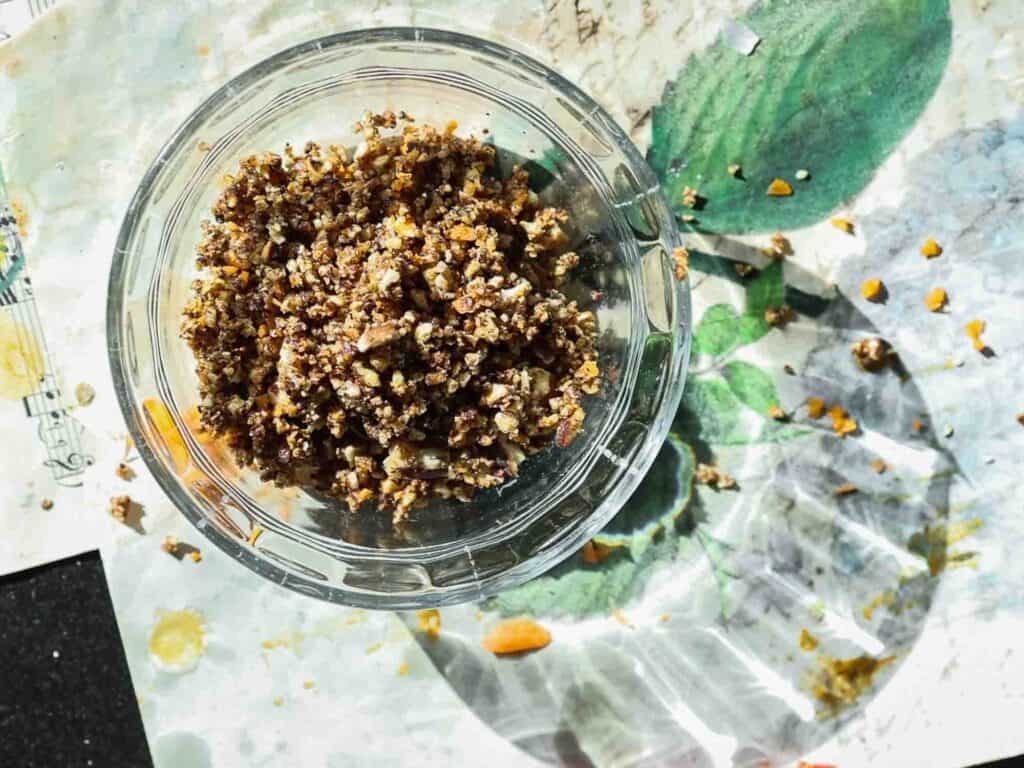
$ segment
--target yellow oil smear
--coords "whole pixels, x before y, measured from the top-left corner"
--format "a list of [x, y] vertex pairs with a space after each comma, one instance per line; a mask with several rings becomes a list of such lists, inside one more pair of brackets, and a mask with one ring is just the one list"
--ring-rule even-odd
[[925, 558], [931, 575], [936, 576], [948, 569], [967, 566], [976, 568], [977, 560], [977, 552], [957, 552], [950, 549], [952, 545], [961, 541], [969, 536], [983, 525], [981, 518], [972, 518], [967, 520], [929, 526], [911, 536], [907, 545], [909, 550]]
[[44, 361], [40, 350], [34, 338], [23, 326], [12, 319], [6, 310], [0, 313], [0, 398], [13, 400], [23, 398], [35, 392], [44, 372]]
[[852, 704], [867, 690], [873, 685], [876, 674], [895, 660], [895, 656], [879, 658], [863, 655], [845, 659], [837, 659], [824, 654], [819, 654], [816, 666], [812, 668], [808, 674], [807, 684], [811, 693], [821, 706], [816, 715], [821, 719], [827, 719], [835, 716]]
[[818, 639], [805, 628], [802, 628], [799, 638], [799, 645], [802, 650], [807, 651], [813, 651], [818, 648], [819, 643]]
[[869, 621], [873, 620], [874, 611], [882, 606], [888, 608], [895, 605], [897, 600], [897, 594], [891, 590], [886, 590], [872, 599], [871, 601], [862, 608], [862, 613], [865, 619]]
[[261, 647], [266, 650], [287, 649], [298, 652], [304, 641], [309, 638], [317, 638], [332, 639], [340, 632], [350, 627], [365, 623], [369, 616], [368, 612], [362, 609], [352, 609], [346, 616], [335, 617], [317, 622], [309, 632], [303, 632], [294, 630], [286, 632], [261, 642]]
[[305, 635], [300, 632], [292, 631], [264, 641], [261, 643], [261, 647], [267, 650], [271, 650], [279, 648], [290, 649], [295, 649], [299, 647], [305, 639]]
[[189, 469], [191, 462], [189, 454], [183, 438], [167, 406], [161, 401], [154, 398], [147, 398], [143, 403], [144, 408], [151, 420], [153, 426], [160, 435], [178, 473], [184, 473]]
[[151, 633], [148, 646], [152, 658], [161, 668], [171, 672], [186, 672], [194, 668], [203, 654], [206, 646], [204, 619], [198, 612], [188, 609], [162, 612]]

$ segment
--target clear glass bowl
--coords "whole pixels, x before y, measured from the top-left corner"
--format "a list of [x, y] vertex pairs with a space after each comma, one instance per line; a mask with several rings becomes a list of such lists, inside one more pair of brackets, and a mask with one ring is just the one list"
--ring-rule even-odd
[[[690, 309], [688, 284], [675, 280], [670, 255], [680, 238], [654, 175], [625, 135], [596, 103], [550, 69], [506, 47], [467, 36], [420, 28], [394, 28], [339, 34], [298, 45], [258, 64], [221, 88], [196, 110], [167, 142], [143, 179], [124, 218], [110, 275], [107, 326], [111, 367], [122, 410], [144, 460], [172, 501], [209, 540], [261, 576], [304, 594], [354, 606], [395, 609], [437, 606], [480, 598], [535, 577], [575, 551], [604, 526], [627, 501], [658, 452], [681, 397], [689, 345]], [[247, 154], [315, 140], [353, 146], [359, 141], [350, 126], [367, 110], [406, 110], [422, 122], [459, 121], [459, 133], [485, 136], [497, 146], [503, 171], [516, 161], [527, 165], [543, 199], [569, 209], [582, 262], [568, 293], [598, 315], [604, 390], [588, 401], [585, 429], [569, 448], [549, 450], [526, 461], [519, 478], [468, 503], [438, 503], [416, 511], [404, 525], [393, 527], [389, 515], [367, 508], [352, 514], [343, 504], [294, 489], [276, 489], [237, 467], [196, 425], [198, 396], [191, 352], [179, 337], [180, 315], [194, 275], [195, 246], [222, 177]]]

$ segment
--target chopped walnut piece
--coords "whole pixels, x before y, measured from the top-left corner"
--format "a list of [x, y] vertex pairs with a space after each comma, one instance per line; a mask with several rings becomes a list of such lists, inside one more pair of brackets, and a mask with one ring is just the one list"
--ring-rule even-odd
[[887, 293], [884, 283], [879, 278], [869, 278], [862, 283], [861, 288], [861, 294], [864, 299], [875, 302], [883, 302]]
[[673, 250], [672, 256], [674, 265], [674, 273], [677, 280], [682, 281], [686, 280], [688, 275], [689, 255], [688, 250], [682, 247], [678, 247]]
[[681, 195], [682, 204], [693, 210], [700, 202], [700, 197], [697, 189], [692, 188], [685, 185]]
[[809, 397], [807, 401], [808, 416], [813, 419], [820, 419], [826, 412], [826, 405], [824, 400], [814, 397]]
[[928, 292], [925, 298], [925, 304], [928, 309], [933, 312], [937, 312], [943, 309], [948, 301], [948, 297], [946, 292], [942, 287], [937, 287]]
[[854, 234], [854, 223], [848, 219], [840, 217], [830, 219], [832, 226], [848, 234]]
[[[567, 446], [583, 431], [585, 398], [601, 391], [596, 316], [562, 292], [582, 257], [568, 248], [580, 235], [566, 210], [545, 206], [530, 186], [527, 171], [517, 167], [499, 178], [498, 149], [455, 134], [454, 120], [442, 129], [387, 112], [367, 115], [356, 127], [363, 138], [353, 155], [337, 146], [286, 147], [282, 155], [265, 152], [244, 158], [212, 206], [212, 220], [202, 223], [197, 262], [200, 272], [183, 314], [182, 335], [196, 356], [202, 428], [225, 444], [236, 462], [279, 486], [303, 486], [345, 502], [353, 511], [371, 501], [398, 522], [434, 498], [467, 500], [480, 489], [494, 488], [516, 477], [521, 462], [552, 445]], [[431, 467], [407, 457], [436, 457]], [[676, 272], [686, 267], [675, 254]]]
[[721, 490], [731, 489], [736, 487], [736, 482], [734, 478], [727, 474], [708, 464], [700, 463], [697, 467], [694, 474], [694, 478], [697, 483]]
[[131, 497], [127, 495], [119, 495], [111, 498], [109, 510], [112, 517], [122, 523], [127, 521], [131, 507], [132, 501]]
[[858, 487], [852, 483], [843, 483], [835, 489], [835, 496], [841, 496], [850, 495], [858, 492]]
[[123, 480], [128, 481], [132, 480], [135, 476], [134, 470], [127, 464], [123, 462], [119, 462], [115, 469], [115, 473], [117, 477]]
[[888, 467], [885, 461], [876, 458], [870, 462], [870, 466], [877, 474], [881, 474], [885, 473]]
[[524, 618], [507, 619], [498, 623], [489, 631], [483, 640], [483, 647], [493, 654], [500, 655], [522, 653], [540, 649], [546, 647], [551, 642], [551, 635], [549, 631], [532, 619]]
[[795, 316], [793, 310], [787, 305], [784, 304], [778, 307], [766, 309], [764, 315], [765, 320], [769, 325], [782, 328], [794, 319]]
[[920, 251], [923, 256], [929, 259], [935, 258], [942, 254], [943, 250], [942, 248], [933, 238], [929, 237], [921, 247]]
[[853, 344], [851, 350], [856, 361], [862, 370], [870, 372], [877, 372], [893, 361], [894, 353], [887, 341], [877, 337], [863, 339]]
[[769, 196], [791, 196], [793, 193], [793, 188], [788, 182], [780, 178], [776, 178], [771, 181], [765, 193]]
[[855, 433], [859, 428], [858, 422], [850, 417], [846, 410], [841, 405], [835, 405], [830, 408], [828, 412], [833, 424], [833, 431], [838, 435], [844, 439], [846, 435]]
[[40, 503], [40, 507], [45, 511], [47, 511], [53, 508], [54, 504], [53, 500], [47, 498], [43, 498]]

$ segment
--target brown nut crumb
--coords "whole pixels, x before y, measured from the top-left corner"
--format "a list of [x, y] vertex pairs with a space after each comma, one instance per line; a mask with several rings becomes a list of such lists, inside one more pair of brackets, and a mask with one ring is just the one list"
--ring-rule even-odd
[[891, 362], [894, 356], [891, 346], [883, 339], [876, 337], [863, 339], [853, 344], [851, 350], [856, 361], [862, 370], [870, 372], [875, 372], [879, 371]]
[[767, 415], [773, 419], [779, 421], [783, 421], [787, 419], [787, 413], [777, 404], [772, 404], [767, 410]]
[[1024, 412], [1023, 412], [1019, 414], [1018, 414], [1016, 418], [1018, 423], [1022, 426], [1024, 426]]
[[682, 247], [678, 247], [673, 250], [672, 256], [674, 264], [674, 273], [677, 280], [681, 281], [685, 281], [688, 275], [689, 255], [688, 250]]
[[700, 463], [697, 467], [693, 477], [698, 484], [706, 485], [717, 490], [726, 490], [736, 488], [736, 482], [734, 478], [727, 474], [708, 464]]
[[693, 209], [697, 207], [701, 200], [700, 196], [697, 189], [686, 186], [685, 185], [681, 195], [682, 204], [689, 208]]
[[161, 544], [161, 550], [173, 556], [177, 556], [180, 544], [176, 538], [168, 535]]
[[542, 205], [522, 168], [498, 179], [495, 148], [454, 134], [454, 120], [442, 130], [390, 113], [367, 116], [357, 127], [364, 139], [351, 157], [343, 148], [307, 143], [301, 152], [287, 146], [283, 157], [267, 152], [244, 158], [213, 205], [213, 220], [204, 223], [196, 261], [201, 271], [183, 315], [182, 335], [195, 355], [201, 400], [200, 425], [228, 448], [236, 462], [279, 486], [307, 486], [356, 508], [372, 501], [396, 521], [435, 498], [467, 500], [479, 490], [496, 487], [518, 476], [520, 462], [552, 445], [566, 447], [583, 431], [585, 397], [600, 392], [596, 317], [561, 292], [581, 258], [567, 247], [575, 236], [567, 211]]
[[740, 261], [733, 262], [733, 267], [736, 273], [739, 277], [744, 278], [751, 276], [757, 273], [756, 267], [748, 263]]
[[843, 483], [835, 489], [835, 496], [841, 496], [850, 495], [858, 492], [859, 490], [857, 486], [852, 483]]
[[53, 508], [54, 504], [53, 500], [48, 498], [43, 498], [40, 503], [41, 510], [47, 511]]
[[937, 287], [928, 292], [925, 298], [925, 304], [928, 309], [933, 312], [941, 311], [946, 305], [948, 298], [946, 291], [942, 287]]
[[545, 647], [551, 642], [551, 635], [549, 631], [535, 621], [525, 618], [517, 618], [503, 621], [495, 625], [488, 633], [483, 640], [483, 647], [490, 652], [497, 655], [514, 654], [537, 650]]
[[595, 541], [591, 540], [584, 544], [581, 551], [581, 555], [584, 562], [588, 564], [599, 564], [605, 560], [611, 553], [613, 548]]
[[788, 364], [783, 364], [783, 372], [790, 376], [797, 376], [796, 370], [792, 366]]
[[844, 439], [846, 435], [855, 433], [859, 428], [858, 422], [850, 417], [846, 410], [841, 405], [835, 405], [830, 408], [828, 412], [833, 424], [833, 431], [838, 435]]
[[813, 419], [820, 419], [826, 412], [826, 404], [824, 400], [816, 397], [809, 397], [807, 401], [808, 416]]
[[109, 511], [112, 517], [122, 523], [126, 522], [131, 508], [132, 500], [130, 496], [126, 495], [120, 495], [111, 497]]
[[202, 558], [202, 554], [200, 550], [196, 549], [189, 552], [189, 558], [195, 563], [201, 562]]
[[889, 466], [882, 460], [876, 458], [870, 462], [870, 466], [877, 474], [881, 474], [885, 473]]
[[772, 234], [770, 246], [762, 249], [762, 253], [769, 258], [778, 261], [782, 261], [785, 257], [793, 254], [793, 249], [789, 240], [780, 232]]
[[942, 248], [933, 238], [929, 237], [921, 247], [920, 251], [923, 256], [929, 259], [935, 258], [942, 254], [943, 250]]
[[134, 471], [127, 463], [121, 462], [115, 467], [115, 473], [117, 477], [128, 482], [136, 476]]
[[795, 315], [792, 309], [787, 305], [782, 305], [778, 307], [766, 309], [764, 314], [765, 320], [770, 326], [782, 328], [794, 319]]
[[871, 278], [864, 281], [861, 286], [861, 294], [864, 299], [875, 302], [881, 302], [885, 299], [887, 292], [885, 285], [880, 279], [875, 278]]
[[770, 183], [766, 191], [766, 195], [775, 197], [784, 196], [791, 196], [793, 193], [793, 188], [788, 182], [780, 178], [775, 178]]
[[854, 234], [854, 223], [848, 219], [841, 217], [831, 218], [830, 222], [832, 226], [848, 234]]
[[979, 319], [975, 319], [968, 322], [964, 328], [969, 338], [971, 338], [974, 349], [980, 352], [985, 352], [989, 349], [987, 345], [981, 338], [981, 334], [985, 331], [986, 325], [985, 321]]
[[417, 616], [419, 625], [419, 630], [427, 635], [430, 639], [435, 640], [440, 636], [441, 630], [441, 615], [437, 609], [425, 609], [417, 612]]

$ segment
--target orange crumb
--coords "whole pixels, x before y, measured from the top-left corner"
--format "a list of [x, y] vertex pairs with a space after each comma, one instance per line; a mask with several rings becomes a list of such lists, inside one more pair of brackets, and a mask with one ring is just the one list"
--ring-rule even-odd
[[873, 459], [870, 464], [871, 468], [878, 474], [882, 474], [888, 469], [887, 464], [883, 460], [879, 459]]
[[823, 399], [812, 397], [807, 399], [808, 416], [813, 419], [821, 418], [826, 413], [826, 405]]
[[943, 250], [942, 248], [933, 238], [929, 237], [921, 247], [920, 251], [922, 255], [929, 259], [934, 258], [942, 254]]
[[788, 182], [780, 178], [776, 178], [772, 180], [767, 189], [767, 195], [772, 196], [791, 196], [793, 193], [793, 188]]
[[254, 525], [247, 539], [248, 544], [251, 546], [255, 546], [256, 542], [262, 535], [264, 531], [260, 525]]
[[409, 664], [403, 662], [399, 667], [397, 672], [398, 676], [406, 676], [409, 672]]
[[629, 619], [624, 612], [617, 608], [612, 611], [612, 616], [616, 621], [624, 626], [633, 627], [632, 623]]
[[920, 433], [924, 430], [924, 426], [923, 422], [919, 419], [915, 418], [913, 421], [911, 426], [913, 431], [916, 433]]
[[849, 234], [854, 234], [854, 226], [853, 222], [845, 218], [839, 217], [831, 219], [830, 223], [836, 228]]
[[853, 494], [858, 492], [858, 487], [851, 483], [843, 483], [835, 489], [835, 496], [843, 496]]
[[968, 322], [965, 327], [968, 337], [972, 339], [973, 347], [978, 351], [983, 351], [987, 349], [987, 345], [981, 340], [981, 334], [985, 331], [986, 325], [985, 320], [975, 319]]
[[856, 420], [852, 419], [842, 406], [838, 405], [834, 405], [829, 410], [829, 414], [832, 420], [834, 432], [842, 438], [857, 431], [858, 427]]
[[202, 559], [202, 555], [200, 550], [194, 550], [189, 553], [190, 558], [194, 563], [199, 563]]
[[440, 636], [441, 630], [441, 615], [437, 609], [420, 610], [417, 614], [419, 625], [419, 629], [432, 639], [436, 639]]
[[689, 255], [687, 250], [682, 247], [678, 247], [673, 250], [672, 256], [674, 264], [674, 274], [677, 280], [681, 281], [685, 281], [688, 275], [688, 263]]
[[456, 120], [451, 120], [446, 123], [445, 130], [446, 133], [451, 134], [455, 132], [458, 128], [459, 124]]
[[179, 543], [175, 537], [167, 535], [161, 545], [161, 550], [169, 554], [174, 555], [178, 552]]
[[546, 629], [531, 619], [523, 618], [518, 618], [500, 622], [493, 627], [483, 640], [483, 648], [497, 655], [520, 653], [544, 648], [550, 643], [551, 635]]
[[864, 299], [871, 301], [880, 301], [884, 296], [884, 284], [879, 278], [870, 278], [863, 282], [861, 288], [861, 294]]
[[775, 420], [780, 421], [785, 420], [787, 416], [784, 410], [777, 404], [772, 404], [767, 411], [768, 416]]
[[944, 288], [938, 287], [931, 290], [925, 297], [925, 304], [928, 309], [934, 312], [940, 311], [946, 304], [948, 300], [948, 296]]
[[581, 554], [584, 562], [592, 565], [600, 563], [608, 557], [611, 552], [612, 548], [600, 543], [590, 540], [584, 544]]

